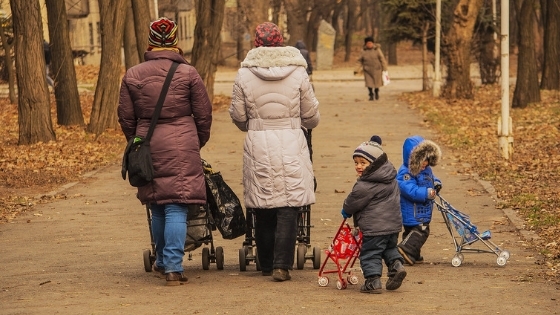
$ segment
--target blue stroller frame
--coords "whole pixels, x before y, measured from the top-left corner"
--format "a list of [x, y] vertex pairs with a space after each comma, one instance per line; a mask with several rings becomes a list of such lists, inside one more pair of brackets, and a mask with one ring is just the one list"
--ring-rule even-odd
[[[470, 218], [467, 214], [463, 213], [456, 209], [442, 197], [438, 194], [438, 198], [435, 202], [437, 208], [441, 213], [448, 230], [450, 233], [455, 246], [455, 254], [451, 262], [452, 266], [459, 267], [464, 259], [462, 252], [485, 253], [494, 253], [497, 257], [497, 263], [500, 267], [505, 265], [510, 256], [509, 251], [501, 249], [491, 241], [491, 233], [489, 229], [479, 234], [476, 226], [470, 222]], [[482, 242], [489, 250], [473, 248], [469, 246], [478, 241]]]

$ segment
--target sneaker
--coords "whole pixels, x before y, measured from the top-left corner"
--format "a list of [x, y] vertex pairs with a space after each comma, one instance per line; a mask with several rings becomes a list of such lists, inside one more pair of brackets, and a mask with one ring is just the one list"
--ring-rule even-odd
[[272, 276], [275, 281], [286, 281], [291, 279], [291, 277], [288, 270], [280, 269], [274, 269], [272, 273]]
[[407, 274], [403, 265], [401, 261], [397, 259], [391, 265], [388, 276], [390, 276], [389, 277], [386, 283], [386, 290], [395, 290], [399, 288]]
[[415, 263], [415, 260], [408, 255], [406, 253], [400, 246], [397, 246], [397, 248], [399, 252], [407, 264], [411, 265], [412, 267]]
[[183, 273], [176, 272], [166, 273], [166, 285], [169, 286], [177, 286], [185, 283], [189, 280], [188, 279]]
[[370, 277], [366, 279], [365, 283], [361, 286], [360, 291], [360, 292], [365, 293], [379, 294], [382, 293], [382, 288], [380, 279], [379, 275], [374, 277]]

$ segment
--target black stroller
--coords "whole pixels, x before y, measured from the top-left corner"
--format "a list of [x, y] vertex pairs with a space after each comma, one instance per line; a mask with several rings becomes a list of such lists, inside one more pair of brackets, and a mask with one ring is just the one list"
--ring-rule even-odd
[[[310, 224], [311, 220], [310, 215], [311, 206], [307, 205], [300, 208], [298, 215], [298, 223], [296, 243], [297, 248], [296, 253], [296, 263], [297, 269], [303, 269], [306, 261], [310, 259], [313, 263], [313, 269], [319, 269], [321, 265], [321, 249], [318, 247], [313, 247], [313, 250], [308, 253], [308, 251], [311, 247], [311, 242], [310, 237], [312, 225]], [[256, 270], [260, 272], [261, 268], [258, 259], [257, 251], [254, 234], [255, 220], [255, 215], [253, 209], [246, 209], [246, 216], [247, 226], [245, 238], [243, 246], [239, 251], [239, 261], [240, 271], [246, 271], [246, 267], [250, 262], [254, 261], [256, 265]], [[312, 160], [311, 129], [307, 130], [302, 128], [307, 140], [311, 160]], [[314, 178], [315, 184], [314, 190], [316, 188], [316, 182]]]
[[[202, 266], [204, 270], [208, 270], [211, 263], [216, 263], [217, 270], [223, 270], [224, 266], [224, 252], [222, 247], [214, 247], [212, 231], [217, 230], [209, 208], [206, 204], [205, 206], [195, 206], [189, 207], [187, 222], [188, 227], [184, 250], [188, 255], [188, 260], [192, 260], [192, 251], [203, 245], [211, 246], [202, 248]], [[151, 212], [148, 205], [146, 205], [146, 210], [151, 242], [151, 250], [147, 249], [143, 251], [144, 267], [146, 272], [151, 272], [153, 264], [156, 259], [155, 244], [152, 231], [152, 227]]]
[[[224, 252], [222, 247], [214, 247], [212, 231], [219, 230], [223, 238], [228, 239], [233, 239], [242, 235], [246, 232], [246, 223], [242, 208], [239, 200], [233, 191], [225, 182], [220, 172], [213, 170], [211, 165], [202, 159], [201, 161], [203, 168], [206, 185], [206, 190], [207, 200], [206, 204], [198, 206], [190, 206], [187, 219], [187, 233], [184, 252], [188, 252], [188, 260], [192, 260], [192, 251], [202, 245], [211, 246], [202, 248], [202, 266], [204, 270], [208, 270], [210, 263], [216, 263], [218, 269], [223, 271], [224, 263]], [[150, 209], [146, 205], [146, 210], [151, 242], [151, 250], [147, 249], [143, 252], [145, 272], [152, 272], [152, 266], [156, 259], [155, 244], [152, 232], [152, 222]]]

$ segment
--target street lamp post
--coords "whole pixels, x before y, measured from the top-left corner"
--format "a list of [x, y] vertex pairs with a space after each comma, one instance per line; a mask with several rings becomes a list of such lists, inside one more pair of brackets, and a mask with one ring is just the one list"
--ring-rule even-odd
[[509, 0], [501, 0], [501, 115], [498, 120], [498, 133], [499, 147], [501, 154], [504, 159], [511, 159], [513, 152], [513, 142], [512, 123], [509, 114]]

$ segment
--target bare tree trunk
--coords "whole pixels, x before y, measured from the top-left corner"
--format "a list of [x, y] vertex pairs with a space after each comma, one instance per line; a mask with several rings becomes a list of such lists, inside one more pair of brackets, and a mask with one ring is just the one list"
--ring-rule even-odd
[[460, 0], [455, 9], [453, 22], [446, 40], [448, 55], [448, 72], [447, 83], [445, 89], [445, 93], [449, 98], [470, 99], [474, 98], [473, 91], [473, 84], [470, 77], [471, 48], [474, 26], [483, 3], [483, 0]]
[[135, 31], [135, 27], [133, 11], [131, 3], [127, 1], [126, 17], [124, 24], [124, 33], [126, 36], [123, 35], [123, 46], [124, 54], [125, 68], [128, 69], [135, 65], [140, 64], [139, 50], [137, 46]]
[[247, 30], [251, 37], [251, 43], [255, 42], [254, 41], [256, 27], [260, 24], [268, 21], [268, 15], [269, 3], [266, 1], [242, 0], [238, 0], [238, 8], [241, 8], [242, 13], [245, 18], [245, 25]]
[[540, 88], [547, 90], [560, 90], [560, 39], [558, 34], [560, 34], [560, 3], [555, 0], [546, 0], [546, 12], [544, 44], [544, 58], [542, 79]]
[[344, 22], [347, 19], [345, 14], [344, 14], [346, 6], [345, 5], [345, 1], [341, 1], [336, 3], [333, 13], [332, 20], [331, 24], [335, 30], [335, 41], [334, 48], [335, 52], [340, 46], [345, 32], [345, 30], [340, 28], [339, 19], [340, 19], [342, 15], [344, 15]]
[[282, 0], [271, 0], [272, 2], [273, 9], [272, 12], [272, 23], [276, 24], [277, 26], [279, 23], [279, 15], [282, 8]]
[[529, 103], [540, 102], [540, 92], [538, 78], [538, 70], [535, 50], [533, 38], [533, 26], [535, 12], [532, 0], [515, 0], [515, 7], [517, 12], [519, 33], [519, 43], [518, 66], [516, 85], [512, 101], [512, 108], [525, 108]]
[[101, 32], [102, 52], [98, 83], [96, 88], [90, 121], [88, 127], [88, 131], [98, 136], [102, 134], [107, 128], [117, 128], [116, 107], [117, 109], [122, 69], [121, 54], [124, 26], [124, 21], [126, 10], [126, 0], [99, 0], [99, 5]]
[[423, 26], [422, 35], [422, 91], [426, 91], [430, 89], [429, 84], [430, 86], [430, 81], [428, 75], [428, 69], [430, 64], [428, 54], [428, 35], [430, 24], [428, 21], [425, 21]]
[[144, 53], [148, 46], [149, 26], [152, 20], [156, 20], [151, 18], [150, 11], [150, 0], [132, 0], [132, 7], [134, 19], [136, 45], [139, 59], [139, 63], [144, 61]]
[[286, 10], [287, 18], [287, 29], [289, 34], [289, 38], [287, 42], [284, 43], [287, 45], [293, 45], [299, 40], [304, 40], [307, 33], [307, 13], [309, 8], [307, 2], [308, 1], [292, 0], [284, 0], [284, 5]]
[[46, 77], [46, 67], [43, 46], [43, 31], [39, 1], [9, 1], [12, 13], [14, 33], [18, 95], [18, 115], [19, 137], [18, 144], [23, 145], [56, 140], [51, 118], [49, 94]]
[[357, 11], [358, 3], [359, 0], [348, 0], [348, 5], [346, 25], [345, 46], [346, 49], [344, 61], [346, 62], [350, 61], [352, 49], [352, 37], [354, 33], [356, 22], [356, 16], [355, 12]]
[[219, 58], [221, 42], [220, 34], [224, 17], [225, 9], [225, 0], [198, 0], [196, 4], [196, 24], [194, 32], [194, 41], [192, 53], [192, 65], [196, 68], [206, 87], [211, 102], [214, 96], [213, 89], [217, 64]]
[[[8, 43], [8, 39], [5, 33], [4, 28], [1, 24], [0, 27], [0, 37], [5, 54], [4, 59], [5, 66], [7, 70], [8, 76], [9, 98], [11, 104], [15, 104], [17, 100], [15, 89], [15, 72], [13, 67], [13, 63], [11, 51], [12, 51], [13, 44]], [[2, 23], [6, 20], [2, 19]]]
[[331, 15], [336, 5], [336, 0], [316, 0], [309, 19], [307, 30], [307, 34], [305, 39], [305, 43], [309, 51], [316, 51], [316, 49], [318, 38], [318, 29], [322, 20], [329, 21], [329, 23], [332, 19]]
[[84, 119], [81, 107], [77, 84], [76, 72], [74, 67], [67, 21], [66, 5], [64, 0], [45, 0], [46, 4], [50, 39], [50, 49], [52, 57], [50, 73], [55, 83], [54, 93], [56, 98], [57, 110], [57, 123], [60, 125], [77, 125], [81, 126], [84, 125]]

